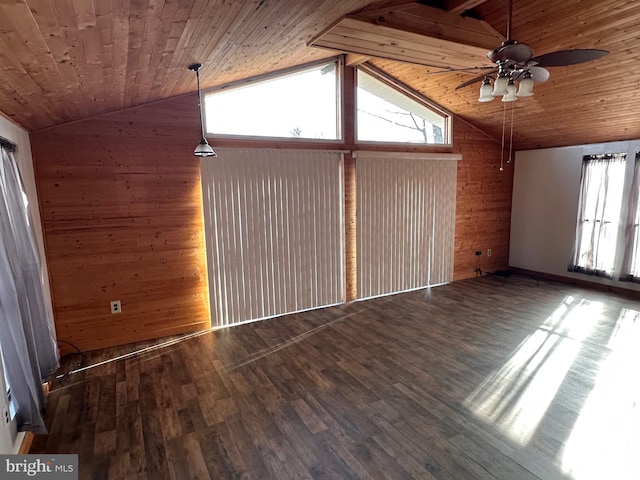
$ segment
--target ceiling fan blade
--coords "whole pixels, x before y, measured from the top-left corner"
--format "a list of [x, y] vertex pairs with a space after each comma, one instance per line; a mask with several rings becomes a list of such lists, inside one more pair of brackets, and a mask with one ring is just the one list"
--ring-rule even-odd
[[540, 83], [545, 82], [549, 79], [550, 75], [549, 71], [542, 67], [536, 66], [532, 66], [528, 68], [528, 69], [531, 74], [533, 79], [535, 83]]
[[572, 65], [590, 61], [600, 58], [608, 54], [608, 51], [596, 49], [576, 49], [574, 50], [565, 50], [557, 51], [541, 55], [530, 59], [533, 62], [535, 62], [542, 67], [548, 67]]
[[512, 79], [515, 81], [521, 80], [528, 71], [531, 75], [531, 77], [535, 83], [542, 83], [548, 80], [550, 76], [550, 72], [543, 67], [533, 66], [527, 66], [529, 67], [523, 68], [512, 75]]
[[475, 66], [477, 67], [460, 68], [456, 68], [446, 69], [435, 71], [430, 72], [426, 72], [425, 75], [443, 74], [444, 73], [466, 72], [473, 73], [477, 71], [486, 70], [495, 70], [496, 66]]
[[494, 71], [483, 74], [466, 81], [462, 83], [455, 88], [455, 90], [458, 90], [474, 83], [476, 83], [483, 80], [485, 76], [489, 75], [493, 73], [497, 73], [497, 69], [494, 69]]
[[[513, 42], [515, 43], [508, 44], [498, 49], [490, 54], [490, 58], [492, 61], [499, 61], [510, 60], [520, 64], [529, 61], [533, 56], [533, 50], [528, 44]], [[491, 58], [495, 56], [495, 60]]]

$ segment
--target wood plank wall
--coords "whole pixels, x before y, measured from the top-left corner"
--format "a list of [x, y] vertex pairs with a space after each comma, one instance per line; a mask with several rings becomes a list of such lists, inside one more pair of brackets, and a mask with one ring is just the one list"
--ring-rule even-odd
[[[508, 268], [512, 190], [513, 184], [513, 163], [506, 163], [508, 152], [505, 150], [504, 171], [499, 171], [500, 163], [500, 144], [463, 121], [454, 119], [454, 152], [462, 154], [463, 158], [458, 162], [456, 206], [456, 227], [454, 257], [454, 281], [476, 276], [475, 270], [478, 264], [483, 272], [494, 272]], [[481, 257], [474, 256], [476, 251], [482, 251]], [[486, 255], [489, 248], [493, 251], [491, 256]]]
[[[58, 339], [72, 342], [84, 351], [207, 328], [210, 324], [199, 163], [191, 154], [198, 139], [198, 120], [195, 95], [125, 110], [78, 122], [32, 133], [32, 144], [47, 256], [49, 264]], [[507, 268], [511, 202], [512, 166], [499, 173], [499, 144], [464, 122], [454, 120], [454, 152], [464, 156], [458, 164], [454, 279], [473, 278], [478, 258], [473, 253], [482, 250], [481, 267], [485, 272]], [[346, 179], [346, 212], [354, 213], [349, 198], [355, 195], [355, 185]], [[122, 300], [122, 314], [109, 314], [109, 300]], [[355, 245], [355, 228], [347, 228], [347, 245]], [[346, 178], [356, 170], [352, 159], [345, 164]], [[347, 249], [347, 262], [353, 263], [355, 252]], [[350, 299], [356, 286], [352, 281], [347, 281]], [[269, 146], [268, 142], [246, 143], [242, 146]], [[239, 146], [238, 142], [218, 142], [227, 146]], [[353, 150], [351, 141], [341, 146]], [[485, 255], [488, 248], [493, 250], [492, 258]], [[299, 146], [283, 143], [278, 147]], [[355, 272], [354, 264], [347, 271]]]
[[346, 300], [351, 301], [357, 299], [357, 230], [356, 226], [357, 218], [356, 161], [351, 154], [344, 154], [344, 191], [345, 239], [345, 264], [346, 286]]
[[[210, 326], [199, 160], [190, 155], [199, 137], [196, 95], [191, 95], [166, 102], [126, 110], [79, 122], [32, 133], [31, 139], [58, 338], [76, 345], [83, 351], [203, 329]], [[110, 314], [110, 300], [121, 300], [122, 314]]]

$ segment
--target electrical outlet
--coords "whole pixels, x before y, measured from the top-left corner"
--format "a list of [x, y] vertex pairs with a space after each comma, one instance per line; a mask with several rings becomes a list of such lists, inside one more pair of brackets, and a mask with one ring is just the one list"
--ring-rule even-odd
[[11, 422], [11, 419], [8, 405], [4, 405], [2, 409], [2, 422], [4, 426], [4, 427], [8, 429]]
[[487, 251], [487, 256], [491, 256], [492, 254], [492, 250], [490, 247]]
[[121, 313], [121, 304], [120, 300], [115, 300], [110, 302], [110, 307], [112, 315], [113, 314]]

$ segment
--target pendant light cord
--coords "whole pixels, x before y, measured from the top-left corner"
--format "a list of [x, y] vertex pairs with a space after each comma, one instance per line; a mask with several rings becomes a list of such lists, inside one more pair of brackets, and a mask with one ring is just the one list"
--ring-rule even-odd
[[195, 71], [196, 75], [197, 82], [198, 104], [199, 111], [200, 115], [201, 137], [204, 141], [205, 138], [204, 123], [204, 118], [202, 106], [202, 101], [200, 88], [200, 84], [199, 71], [202, 65], [203, 64], [197, 63], [188, 66], [189, 70]]
[[199, 72], [199, 68], [201, 67], [199, 67], [195, 70], [196, 72], [197, 81], [198, 99], [198, 104], [200, 115], [201, 132], [202, 138], [205, 138], [204, 125], [202, 102], [200, 87]]

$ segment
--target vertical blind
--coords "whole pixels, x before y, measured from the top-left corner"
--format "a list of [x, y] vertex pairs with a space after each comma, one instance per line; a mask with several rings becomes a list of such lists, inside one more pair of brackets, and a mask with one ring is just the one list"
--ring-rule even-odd
[[204, 203], [205, 227], [212, 325], [219, 327], [344, 302], [343, 190], [343, 156], [341, 152], [255, 149], [217, 149], [219, 157], [202, 159], [201, 169]]
[[418, 154], [370, 152], [356, 152], [357, 208], [358, 298], [365, 298], [448, 282], [453, 279], [453, 264], [457, 162], [461, 156], [450, 154]]

